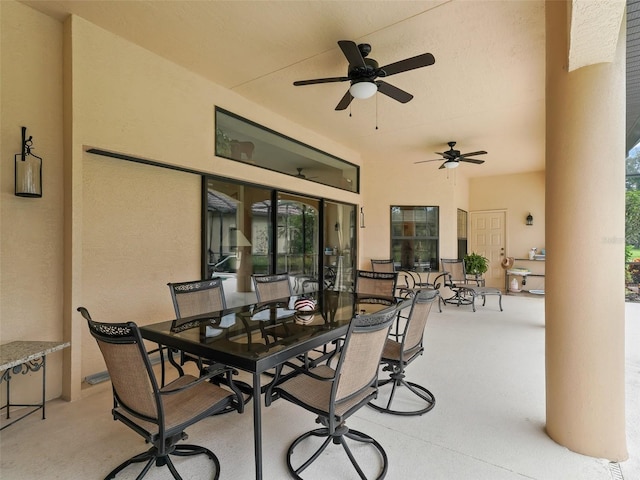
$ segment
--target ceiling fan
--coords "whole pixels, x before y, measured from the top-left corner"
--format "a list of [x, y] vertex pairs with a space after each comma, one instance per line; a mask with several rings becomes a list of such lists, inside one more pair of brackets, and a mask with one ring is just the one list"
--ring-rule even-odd
[[461, 154], [459, 150], [455, 150], [454, 147], [456, 144], [455, 140], [448, 142], [450, 149], [444, 152], [434, 152], [444, 157], [441, 159], [433, 159], [414, 162], [415, 164], [437, 161], [442, 161], [444, 158], [444, 163], [438, 169], [447, 168], [456, 168], [459, 166], [459, 162], [464, 162], [478, 164], [484, 163], [484, 160], [474, 159], [469, 157], [486, 154], [486, 151], [479, 151]]
[[435, 64], [435, 57], [430, 53], [426, 53], [392, 63], [379, 68], [377, 61], [367, 57], [371, 50], [371, 46], [365, 43], [357, 45], [354, 41], [340, 40], [338, 44], [349, 63], [347, 76], [295, 81], [294, 86], [351, 81], [351, 86], [336, 106], [335, 110], [345, 110], [354, 98], [366, 99], [372, 96], [378, 91], [402, 103], [408, 103], [414, 96], [407, 92], [381, 80], [375, 80], [379, 77], [387, 77], [399, 73]]

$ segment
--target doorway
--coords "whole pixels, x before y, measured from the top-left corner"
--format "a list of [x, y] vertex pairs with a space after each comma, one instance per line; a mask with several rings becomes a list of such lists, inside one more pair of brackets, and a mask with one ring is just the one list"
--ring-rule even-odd
[[485, 283], [487, 287], [492, 287], [503, 289], [505, 284], [505, 273], [501, 263], [505, 255], [506, 247], [506, 210], [495, 210], [493, 211], [479, 211], [470, 213], [470, 252], [474, 252], [486, 257], [489, 261], [489, 266], [488, 270], [485, 274]]

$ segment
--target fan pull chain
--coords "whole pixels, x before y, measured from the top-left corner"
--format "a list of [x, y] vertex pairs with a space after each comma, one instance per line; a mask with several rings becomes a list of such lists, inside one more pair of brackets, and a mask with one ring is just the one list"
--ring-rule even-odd
[[376, 107], [375, 105], [376, 111], [376, 122], [375, 129], [378, 130], [378, 97], [377, 93], [375, 97], [376, 101]]

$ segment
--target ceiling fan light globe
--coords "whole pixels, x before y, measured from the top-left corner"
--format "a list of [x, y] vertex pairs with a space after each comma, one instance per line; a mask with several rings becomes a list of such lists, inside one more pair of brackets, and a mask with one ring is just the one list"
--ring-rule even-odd
[[448, 160], [444, 163], [444, 167], [450, 169], [456, 168], [459, 166], [459, 162], [457, 162], [453, 160]]
[[349, 89], [350, 94], [355, 98], [360, 99], [364, 99], [372, 97], [377, 91], [377, 86], [375, 83], [367, 81], [363, 81], [361, 82], [353, 83]]

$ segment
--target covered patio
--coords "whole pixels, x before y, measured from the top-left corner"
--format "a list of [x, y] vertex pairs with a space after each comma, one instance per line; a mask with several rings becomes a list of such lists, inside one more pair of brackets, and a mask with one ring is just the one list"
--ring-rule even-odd
[[[357, 266], [366, 269], [371, 259], [389, 256], [389, 207], [396, 205], [440, 207], [439, 257], [454, 258], [458, 252], [457, 212], [500, 212], [505, 218], [506, 255], [519, 257], [533, 246], [547, 248], [545, 299], [505, 295], [502, 314], [489, 302], [476, 313], [453, 307], [433, 316], [423, 373], [439, 404], [414, 427], [364, 411], [357, 418], [388, 438], [394, 478], [411, 478], [418, 465], [442, 478], [606, 478], [612, 471], [607, 459], [621, 462], [627, 476], [637, 475], [637, 383], [637, 339], [623, 328], [638, 317], [637, 306], [623, 303], [625, 76], [624, 2], [475, 2], [457, 1], [367, 2], [368, 16], [350, 2], [268, 2], [125, 2], [142, 13], [101, 9], [116, 2], [2, 1], [2, 158], [12, 159], [18, 148], [20, 127], [27, 125], [44, 160], [43, 199], [13, 196], [13, 162], [2, 163], [1, 342], [30, 339], [70, 341], [71, 347], [52, 356], [46, 379], [51, 408], [45, 423], [33, 416], [2, 433], [2, 470], [9, 478], [92, 477], [102, 451], [107, 462], [139, 445], [109, 419], [108, 384], [88, 387], [84, 379], [104, 369], [104, 362], [75, 309], [86, 304], [100, 319], [145, 324], [173, 317], [166, 282], [200, 278], [203, 261], [202, 184], [209, 175], [348, 204], [366, 215], [366, 228], [358, 228]], [[351, 192], [215, 155], [215, 109], [219, 106], [361, 167], [361, 190]], [[439, 48], [430, 77], [406, 75], [403, 87], [417, 95], [412, 104], [381, 103], [379, 130], [377, 100], [354, 105], [354, 116], [336, 115], [333, 92], [293, 87], [293, 81], [345, 70], [336, 42], [340, 37], [371, 42], [384, 62]], [[236, 461], [242, 445], [250, 445], [241, 426], [249, 417], [212, 418], [210, 428], [191, 432], [219, 452], [228, 478], [249, 478], [248, 463]], [[435, 164], [415, 165], [453, 139], [464, 149], [489, 151], [483, 170], [440, 170]], [[275, 404], [271, 421], [283, 432], [270, 442], [273, 478], [280, 478], [288, 436], [314, 421]], [[191, 45], [195, 54], [181, 61], [142, 42], [153, 37], [174, 54]], [[145, 164], [98, 157], [88, 151], [94, 147], [146, 160]], [[219, 36], [187, 40], [192, 19]], [[34, 393], [39, 385], [25, 381], [20, 393]], [[345, 15], [328, 15], [320, 7], [330, 5]], [[47, 460], [32, 462], [34, 449]], [[131, 39], [120, 27], [133, 25]], [[528, 227], [524, 218], [532, 213], [535, 221]]]

